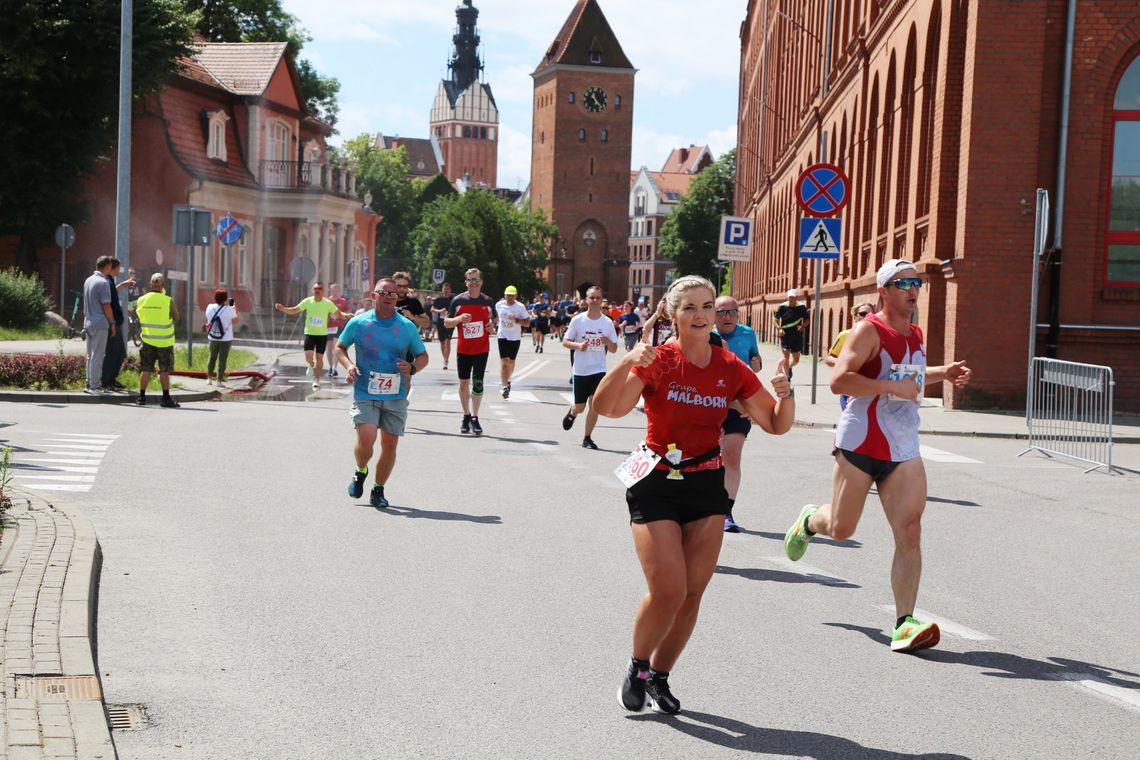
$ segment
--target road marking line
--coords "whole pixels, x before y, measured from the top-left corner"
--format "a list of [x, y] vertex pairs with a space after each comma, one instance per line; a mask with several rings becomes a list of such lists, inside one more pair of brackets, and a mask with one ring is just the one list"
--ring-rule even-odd
[[1067, 682], [1074, 686], [1086, 689], [1101, 697], [1106, 697], [1110, 699], [1124, 703], [1133, 708], [1140, 709], [1140, 692], [1134, 689], [1126, 688], [1105, 682], [1092, 674], [1072, 673], [1053, 676], [1058, 680]]
[[[64, 436], [68, 438], [79, 439], [91, 438], [92, 439], [103, 439], [113, 441], [120, 436], [116, 434], [104, 434], [54, 433], [56, 435]], [[50, 440], [61, 440], [59, 439], [47, 439]]]
[[70, 492], [89, 492], [92, 486], [86, 485], [54, 484], [40, 484], [38, 485], [30, 484], [26, 486], [35, 490], [67, 491]]
[[[81, 473], [96, 474], [99, 467], [78, 467], [56, 466], [35, 466], [34, 472], [68, 472]], [[18, 463], [14, 469], [20, 469]]]
[[573, 393], [561, 392], [558, 394], [568, 403], [572, 405], [575, 403], [575, 399]]
[[924, 460], [947, 463], [976, 464], [984, 464], [981, 461], [924, 445], [920, 445], [920, 454]]
[[[922, 622], [933, 622], [937, 623], [941, 631], [963, 639], [975, 641], [988, 641], [997, 640], [993, 636], [977, 631], [943, 617], [917, 607], [912, 614]], [[878, 605], [878, 608], [894, 615], [895, 611], [894, 605]]]
[[49, 457], [22, 457], [16, 464], [20, 462], [39, 462], [55, 464], [84, 465], [98, 466], [101, 462], [101, 457], [93, 458], [75, 458], [65, 459]]
[[42, 448], [51, 449], [78, 450], [85, 451], [105, 451], [110, 447], [110, 443], [100, 446], [89, 444], [84, 445], [64, 444], [42, 444]]
[[67, 438], [47, 438], [43, 440], [67, 443], [82, 443], [102, 445], [110, 445], [115, 441], [106, 439], [88, 439], [77, 437], [69, 437]]
[[56, 474], [48, 475], [32, 475], [14, 474], [10, 477], [14, 479], [33, 479], [37, 480], [41, 479], [57, 481], [61, 481], [84, 482], [89, 483], [94, 482], [95, 478], [93, 475], [60, 475]]
[[548, 442], [532, 441], [527, 443], [532, 446], [535, 447], [544, 452], [549, 452], [551, 448], [557, 448], [558, 444], [555, 442]]
[[540, 401], [536, 394], [528, 391], [512, 390], [510, 397], [505, 400], [509, 403], [540, 403]]
[[459, 395], [457, 390], [445, 390], [442, 392], [441, 399], [443, 401], [459, 401]]
[[517, 371], [512, 378], [513, 381], [517, 381], [525, 378], [535, 373], [540, 370], [548, 364], [550, 360], [543, 359], [534, 364], [529, 365], [521, 370]]

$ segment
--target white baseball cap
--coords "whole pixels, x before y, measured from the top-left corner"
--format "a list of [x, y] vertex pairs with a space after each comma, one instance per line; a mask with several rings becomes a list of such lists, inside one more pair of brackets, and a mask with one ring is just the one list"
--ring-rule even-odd
[[892, 259], [883, 264], [877, 271], [877, 286], [881, 288], [886, 286], [900, 272], [909, 269], [915, 269], [915, 263], [901, 259]]
[[796, 289], [788, 289], [786, 296], [788, 298], [794, 298], [798, 297], [798, 293]]

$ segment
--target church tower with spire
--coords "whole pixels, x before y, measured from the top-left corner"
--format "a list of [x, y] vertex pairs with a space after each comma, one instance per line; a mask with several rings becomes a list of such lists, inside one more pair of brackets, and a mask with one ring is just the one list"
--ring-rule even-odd
[[628, 292], [629, 244], [629, 206], [635, 69], [626, 55], [596, 0], [576, 0], [574, 7], [533, 74], [534, 88], [530, 206], [550, 212], [561, 236], [551, 253], [546, 279], [559, 294], [575, 290], [583, 294], [588, 285], [600, 285], [611, 299], [623, 300]]
[[444, 161], [443, 171], [451, 182], [463, 178], [471, 187], [482, 186], [494, 189], [497, 185], [497, 158], [499, 134], [499, 114], [490, 86], [482, 80], [484, 65], [478, 51], [480, 40], [477, 29], [478, 9], [473, 6], [473, 0], [463, 0], [456, 10], [457, 25], [453, 38], [454, 49], [448, 65], [449, 77], [440, 83], [432, 109], [430, 123], [432, 139], [438, 144]]

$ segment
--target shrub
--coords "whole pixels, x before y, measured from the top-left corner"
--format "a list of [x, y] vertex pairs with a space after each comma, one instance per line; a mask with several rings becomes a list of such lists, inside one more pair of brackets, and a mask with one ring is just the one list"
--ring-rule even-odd
[[43, 284], [37, 276], [25, 275], [14, 267], [0, 272], [0, 327], [31, 328], [39, 326], [44, 321], [44, 313], [50, 309], [51, 302], [44, 290]]
[[42, 390], [60, 390], [69, 389], [85, 382], [86, 376], [86, 360], [84, 356], [56, 354], [9, 354], [0, 356], [0, 386]]

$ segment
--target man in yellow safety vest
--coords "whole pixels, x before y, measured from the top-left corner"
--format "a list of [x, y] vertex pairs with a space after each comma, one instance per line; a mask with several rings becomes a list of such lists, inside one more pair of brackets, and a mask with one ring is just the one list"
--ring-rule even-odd
[[178, 318], [178, 311], [172, 300], [164, 291], [165, 279], [161, 273], [155, 273], [150, 277], [148, 293], [137, 300], [136, 313], [139, 320], [141, 333], [139, 394], [135, 402], [140, 406], [146, 405], [146, 392], [152, 371], [157, 363], [162, 391], [161, 407], [177, 408], [181, 405], [170, 396], [170, 377], [174, 364], [175, 322]]

